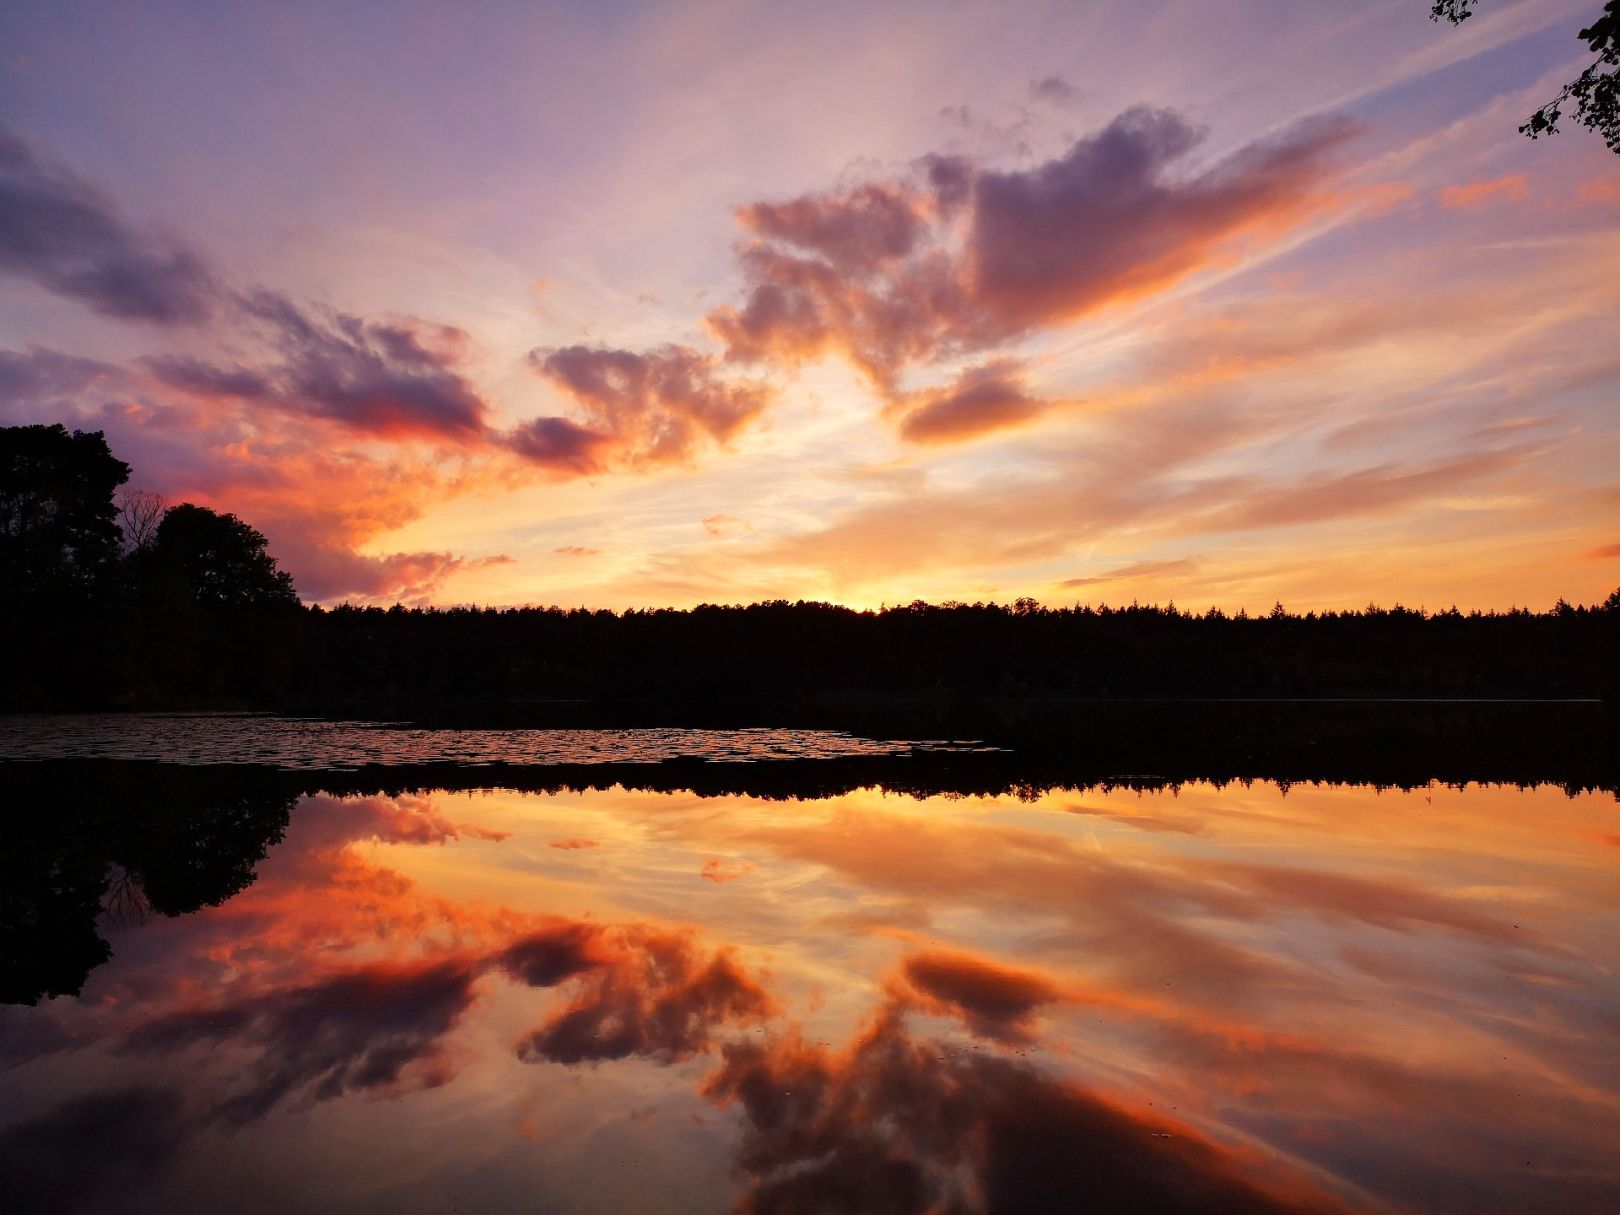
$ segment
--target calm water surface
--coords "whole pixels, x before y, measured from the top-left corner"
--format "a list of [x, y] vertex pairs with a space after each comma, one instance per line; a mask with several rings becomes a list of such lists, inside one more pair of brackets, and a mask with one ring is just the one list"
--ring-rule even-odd
[[[265, 793], [226, 778], [178, 794], [89, 765], [65, 798], [94, 825], [37, 841], [6, 898], [8, 993], [36, 1003], [0, 1006], [0, 1185], [24, 1211], [1073, 1212], [1611, 1212], [1620, 1208], [1620, 815], [1613, 796], [1473, 786], [1378, 793], [1366, 787], [1240, 785], [914, 798], [871, 788], [831, 797], [776, 800], [615, 789], [537, 794], [496, 789], [375, 796]], [[166, 795], [195, 802], [123, 839], [117, 822]], [[68, 814], [37, 794], [8, 816]]]

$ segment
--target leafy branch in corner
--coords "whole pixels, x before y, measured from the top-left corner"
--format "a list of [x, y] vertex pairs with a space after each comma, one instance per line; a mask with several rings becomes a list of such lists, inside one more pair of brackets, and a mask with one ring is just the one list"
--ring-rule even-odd
[[[1531, 139], [1559, 133], [1558, 123], [1572, 103], [1576, 120], [1600, 135], [1611, 150], [1620, 155], [1620, 0], [1608, 0], [1599, 19], [1577, 34], [1597, 58], [1572, 80], [1565, 84], [1557, 97], [1537, 109], [1518, 129]], [[1475, 0], [1432, 0], [1431, 20], [1459, 24], [1473, 15]]]

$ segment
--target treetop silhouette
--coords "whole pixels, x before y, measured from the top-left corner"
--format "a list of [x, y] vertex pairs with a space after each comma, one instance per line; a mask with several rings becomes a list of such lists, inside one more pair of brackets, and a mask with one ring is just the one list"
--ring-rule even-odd
[[[1557, 134], [1566, 107], [1573, 102], [1577, 121], [1600, 135], [1611, 150], [1620, 155], [1620, 0], [1608, 0], [1600, 16], [1589, 26], [1580, 30], [1578, 36], [1597, 58], [1573, 79], [1565, 84], [1557, 97], [1535, 110], [1519, 128], [1520, 133], [1532, 139]], [[1477, 0], [1433, 0], [1430, 19], [1458, 25], [1473, 15]]]

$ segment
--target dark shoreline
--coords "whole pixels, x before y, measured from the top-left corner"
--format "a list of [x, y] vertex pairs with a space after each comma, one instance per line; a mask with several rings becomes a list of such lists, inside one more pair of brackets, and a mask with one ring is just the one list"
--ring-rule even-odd
[[[352, 771], [314, 770], [284, 773], [250, 763], [228, 767], [263, 773], [270, 784], [289, 792], [370, 792], [425, 788], [624, 788], [780, 797], [825, 796], [873, 784], [897, 792], [982, 794], [1119, 785], [1175, 786], [1192, 782], [1272, 781], [1283, 785], [1321, 783], [1416, 789], [1429, 783], [1535, 785], [1620, 793], [1620, 714], [1611, 704], [1585, 701], [1359, 702], [1250, 701], [1065, 702], [1025, 699], [911, 702], [821, 699], [793, 703], [717, 702], [700, 706], [659, 701], [415, 706], [356, 701], [298, 715], [443, 730], [581, 729], [789, 729], [837, 731], [867, 739], [985, 744], [993, 750], [914, 748], [909, 754], [711, 763], [697, 757], [652, 762], [559, 764], [426, 762], [363, 765]], [[61, 761], [7, 762], [3, 752], [5, 718], [0, 716], [0, 774], [12, 785], [24, 769]]]

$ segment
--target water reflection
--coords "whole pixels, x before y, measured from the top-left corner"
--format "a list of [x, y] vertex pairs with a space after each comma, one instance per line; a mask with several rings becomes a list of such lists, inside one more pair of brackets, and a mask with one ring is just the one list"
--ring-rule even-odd
[[[1381, 793], [1357, 787], [1096, 788], [917, 797], [866, 787], [795, 800], [626, 789], [297, 792], [284, 772], [33, 765], [7, 772], [36, 808], [5, 855], [7, 991], [38, 1004], [0, 1009], [0, 1184], [26, 1211], [271, 1209], [869, 1212], [1179, 1211], [1608, 1211], [1620, 1203], [1619, 816], [1612, 796], [1472, 786]], [[117, 892], [152, 915], [107, 914]]]

